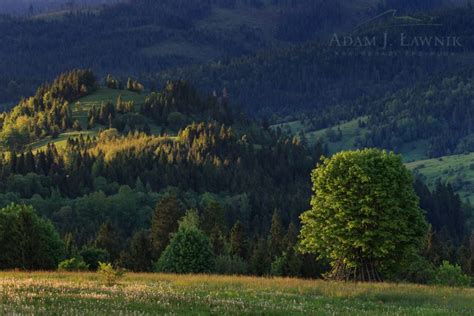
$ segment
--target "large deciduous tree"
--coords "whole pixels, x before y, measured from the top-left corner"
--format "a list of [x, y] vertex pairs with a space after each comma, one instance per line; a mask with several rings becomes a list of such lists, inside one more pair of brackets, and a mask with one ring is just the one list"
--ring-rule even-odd
[[312, 208], [301, 215], [302, 227], [300, 234], [300, 247], [303, 252], [317, 254], [321, 258], [328, 259], [333, 267], [328, 277], [338, 280], [381, 281], [383, 273], [393, 272], [412, 254], [419, 250], [427, 230], [427, 225], [412, 185], [413, 181], [412, 175], [403, 164], [400, 156], [375, 149], [366, 149], [362, 150], [342, 152], [323, 160], [312, 173], [313, 189], [314, 193], [311, 202]]

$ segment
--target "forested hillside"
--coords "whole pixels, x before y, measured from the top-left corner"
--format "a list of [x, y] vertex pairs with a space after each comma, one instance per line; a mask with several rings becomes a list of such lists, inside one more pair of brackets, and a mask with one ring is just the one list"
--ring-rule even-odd
[[[109, 261], [134, 271], [176, 271], [170, 257], [177, 242], [195, 238], [200, 241], [217, 267], [210, 270], [195, 270], [206, 272], [315, 277], [327, 271], [327, 262], [296, 252], [297, 237], [300, 226], [299, 216], [308, 209], [311, 190], [309, 174], [324, 153], [324, 143], [313, 144], [260, 124], [232, 107], [232, 99], [225, 91], [204, 97], [185, 81], [169, 81], [163, 88], [144, 96], [142, 83], [129, 79], [125, 85], [110, 75], [100, 81], [90, 70], [75, 70], [61, 75], [51, 83], [41, 85], [34, 96], [23, 100], [9, 112], [1, 116], [0, 205], [0, 218], [10, 222], [13, 230], [21, 226], [25, 217], [38, 226], [35, 237], [50, 240], [50, 248], [39, 250], [27, 259], [16, 256], [10, 246], [18, 242], [16, 235], [5, 242], [0, 261], [0, 268], [26, 267], [52, 269], [64, 258], [72, 270], [80, 259], [84, 266], [95, 270], [99, 261]], [[432, 225], [431, 244], [426, 246], [424, 258], [437, 267], [444, 259], [463, 264], [471, 254], [462, 251], [468, 244], [472, 221], [469, 207], [464, 205], [449, 185], [440, 183], [432, 191], [421, 182], [415, 184], [427, 219]], [[419, 275], [408, 270], [399, 278], [428, 282]], [[46, 251], [54, 251], [53, 260], [42, 259]], [[23, 203], [32, 207], [18, 207], [10, 203]], [[471, 266], [462, 265], [466, 272]]]
[[100, 5], [106, 5], [114, 4], [125, 1], [121, 0], [50, 0], [3, 0], [0, 4], [0, 14], [36, 16], [35, 15], [53, 12], [75, 11], [78, 10], [93, 9]]
[[[235, 0], [158, 1], [134, 0], [103, 8], [95, 7], [90, 10], [76, 10], [67, 7], [73, 5], [81, 5], [80, 1], [68, 2], [65, 8], [49, 14], [35, 14], [34, 7], [32, 13], [22, 17], [0, 16], [0, 36], [4, 45], [0, 48], [0, 72], [5, 75], [0, 78], [0, 102], [16, 101], [20, 96], [33, 93], [37, 85], [47, 79], [52, 80], [56, 74], [78, 67], [95, 69], [101, 76], [111, 73], [121, 76], [134, 76], [142, 80], [155, 81], [157, 73], [178, 67], [221, 61], [227, 64], [229, 58], [255, 54], [262, 50], [271, 55], [274, 49], [286, 48], [299, 43], [325, 40], [334, 32], [348, 32], [355, 26], [392, 7], [389, 2], [383, 7], [380, 1], [322, 1], [306, 0], [297, 2], [284, 0], [273, 1], [255, 0], [251, 1]], [[211, 83], [220, 90], [231, 80], [220, 74]], [[276, 87], [284, 94], [299, 96], [300, 92], [293, 91], [291, 86]], [[295, 103], [308, 104], [307, 96], [303, 94], [301, 98], [294, 97], [283, 99]], [[253, 107], [260, 103], [260, 99], [250, 103], [242, 97], [241, 102]], [[256, 81], [260, 87], [266, 83], [257, 78], [248, 78]], [[234, 91], [246, 91], [247, 86], [243, 84]], [[396, 6], [410, 11], [411, 5]], [[264, 106], [273, 106], [273, 101], [269, 100]], [[264, 90], [266, 97], [270, 95], [269, 88]], [[9, 3], [1, 2], [5, 7]]]
[[[53, 83], [43, 85], [33, 97], [26, 99], [2, 117], [1, 202], [2, 206], [20, 202], [33, 205], [39, 214], [52, 220], [62, 237], [68, 238], [71, 247], [83, 251], [105, 251], [112, 261], [120, 260], [132, 269], [151, 269], [151, 263], [167, 244], [167, 238], [186, 209], [197, 208], [203, 219], [204, 229], [215, 247], [216, 254], [227, 255], [240, 253], [246, 261], [263, 249], [258, 246], [266, 240], [273, 215], [281, 227], [281, 233], [285, 235], [286, 227], [296, 227], [299, 214], [305, 209], [309, 195], [308, 173], [321, 154], [321, 150], [306, 147], [296, 139], [288, 139], [262, 128], [238, 113], [232, 114], [226, 96], [210, 96], [204, 99], [184, 81], [169, 82], [164, 89], [150, 95], [136, 108], [133, 101], [121, 101], [120, 95], [116, 100], [104, 102], [97, 109], [92, 105], [85, 121], [76, 120], [74, 109], [92, 98], [99, 85], [91, 71], [74, 71], [60, 76]], [[163, 246], [153, 246], [154, 256], [147, 259], [149, 263], [145, 268], [139, 268], [125, 260], [136, 260], [126, 252], [134, 235]], [[57, 148], [55, 142], [74, 130], [91, 132], [69, 138], [64, 146]], [[32, 151], [34, 142], [46, 138], [51, 142]], [[228, 238], [233, 230], [237, 235], [231, 247]], [[256, 273], [263, 273], [258, 266], [252, 267]], [[169, 222], [153, 224], [156, 220]]]
[[[400, 152], [417, 178], [413, 191], [411, 173], [404, 167], [402, 158], [375, 149], [336, 155], [335, 166], [356, 163], [362, 168], [347, 167], [350, 172], [334, 171], [337, 190], [326, 191], [345, 210], [354, 206], [338, 183], [352, 171], [365, 168], [358, 178], [364, 194], [366, 175], [379, 176], [366, 162], [375, 159], [396, 167], [381, 170], [401, 183], [381, 179], [379, 185], [395, 184], [406, 193], [395, 212], [407, 205], [419, 224], [412, 238], [421, 252], [395, 274], [386, 274], [391, 280], [430, 283], [429, 272], [447, 259], [466, 274], [474, 273], [473, 217], [469, 199], [474, 196], [471, 155], [474, 150], [473, 105], [474, 8], [458, 1], [435, 1], [209, 0], [131, 0], [107, 6], [75, 7], [75, 2], [56, 7], [44, 6], [44, 13], [31, 8], [23, 16], [0, 15], [0, 101], [5, 111], [0, 114], [0, 227], [8, 227], [0, 237], [0, 268], [53, 269], [59, 265], [64, 270], [96, 269], [101, 260], [136, 271], [197, 272], [318, 277], [331, 270], [338, 279], [347, 279], [348, 263], [317, 258], [308, 233], [309, 254], [301, 254], [297, 247], [301, 215], [312, 206], [310, 173], [317, 164], [341, 150], [374, 147]], [[181, 262], [175, 258], [184, 253], [192, 253], [196, 262]], [[47, 241], [27, 258], [20, 253], [36, 247], [38, 239]], [[315, 184], [324, 186], [325, 176], [313, 177], [315, 195], [319, 194]], [[356, 256], [362, 266], [378, 264]], [[332, 204], [324, 195], [318, 202]], [[363, 272], [356, 280], [367, 280]], [[311, 226], [311, 214], [304, 221]]]

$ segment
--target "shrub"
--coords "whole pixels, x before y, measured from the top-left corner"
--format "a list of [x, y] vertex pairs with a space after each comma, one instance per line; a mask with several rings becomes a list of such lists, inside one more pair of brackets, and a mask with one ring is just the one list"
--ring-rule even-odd
[[209, 238], [198, 228], [199, 222], [198, 213], [194, 210], [189, 210], [180, 222], [179, 231], [173, 235], [172, 239], [155, 265], [155, 271], [159, 272], [180, 273], [207, 273], [213, 271], [215, 262], [215, 258]]
[[111, 265], [113, 264], [107, 263], [99, 262], [98, 272], [103, 278], [107, 286], [113, 286], [117, 284], [118, 280], [122, 278], [125, 272], [123, 269], [119, 268], [115, 268]]
[[471, 281], [470, 277], [462, 273], [461, 267], [458, 265], [452, 265], [447, 261], [443, 261], [442, 265], [436, 270], [433, 282], [434, 284], [447, 286], [466, 287], [470, 285]]
[[90, 270], [93, 271], [97, 270], [99, 267], [99, 262], [108, 262], [109, 260], [109, 255], [107, 251], [103, 249], [98, 248], [91, 246], [87, 246], [89, 247], [85, 247], [81, 250], [80, 255], [83, 259], [86, 264], [88, 265]]
[[89, 265], [85, 263], [82, 257], [76, 257], [74, 258], [68, 259], [63, 261], [59, 263], [58, 268], [59, 271], [85, 271], [89, 269]]
[[242, 275], [247, 273], [248, 269], [247, 263], [241, 258], [237, 256], [223, 255], [217, 257], [215, 263], [215, 272], [219, 274], [230, 275]]
[[433, 265], [424, 258], [418, 255], [414, 255], [404, 262], [400, 264], [400, 271], [397, 271], [397, 275], [391, 275], [388, 279], [396, 281], [406, 281], [421, 284], [427, 284], [431, 282], [434, 278], [435, 269]]
[[297, 255], [293, 249], [289, 249], [288, 251], [283, 253], [281, 256], [277, 257], [275, 261], [271, 265], [271, 274], [275, 276], [299, 276], [302, 264], [301, 258]]
[[202, 231], [195, 229], [182, 229], [175, 234], [169, 245], [165, 250], [156, 264], [155, 269], [158, 272], [181, 273], [204, 273], [211, 272], [214, 267], [214, 256], [209, 239]]

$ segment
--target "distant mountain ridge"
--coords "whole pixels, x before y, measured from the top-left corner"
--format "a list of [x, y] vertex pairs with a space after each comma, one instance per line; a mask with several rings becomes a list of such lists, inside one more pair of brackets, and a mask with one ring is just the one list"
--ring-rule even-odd
[[88, 7], [107, 4], [115, 4], [129, 0], [2, 0], [0, 3], [0, 14], [27, 15], [34, 15], [47, 12], [61, 10], [76, 10]]

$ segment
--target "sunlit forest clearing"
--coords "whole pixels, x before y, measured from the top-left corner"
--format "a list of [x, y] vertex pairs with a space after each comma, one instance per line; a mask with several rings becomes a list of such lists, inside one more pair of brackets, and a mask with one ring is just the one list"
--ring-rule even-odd
[[[94, 107], [99, 109], [103, 103], [114, 102], [120, 97], [125, 102], [132, 102], [138, 108], [145, 102], [146, 94], [141, 94], [125, 90], [110, 89], [105, 87], [99, 87], [96, 91], [74, 102], [70, 105], [72, 113], [72, 118], [79, 121], [82, 130], [62, 133], [55, 138], [47, 137], [38, 141], [34, 142], [30, 145], [33, 150], [44, 149], [48, 143], [54, 144], [58, 148], [65, 148], [68, 139], [78, 139], [81, 135], [85, 137], [89, 136], [92, 137], [97, 135], [100, 129], [97, 127], [92, 129], [86, 130], [87, 125], [88, 111]], [[151, 122], [150, 123], [152, 132], [156, 134], [159, 133], [159, 128]]]
[[471, 315], [474, 311], [474, 289], [463, 289], [387, 283], [371, 284], [343, 283], [282, 278], [266, 278], [231, 276], [149, 274], [128, 274], [114, 286], [108, 287], [96, 273], [1, 272], [0, 277], [0, 310], [5, 314], [79, 314], [83, 315], [116, 314], [124, 313], [128, 314], [191, 313], [195, 315], [208, 314], [230, 314], [305, 315], [313, 314], [324, 315], [383, 315], [387, 314], [408, 315]]

